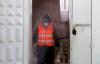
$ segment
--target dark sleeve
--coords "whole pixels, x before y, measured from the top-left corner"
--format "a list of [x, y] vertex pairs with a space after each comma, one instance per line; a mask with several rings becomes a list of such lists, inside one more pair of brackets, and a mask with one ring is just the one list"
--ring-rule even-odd
[[32, 40], [33, 38], [33, 43], [37, 43], [38, 41], [38, 28], [36, 28], [34, 32], [33, 36]]
[[57, 33], [54, 27], [54, 32], [53, 37], [54, 35], [55, 45], [56, 47], [60, 47], [59, 41], [58, 38]]

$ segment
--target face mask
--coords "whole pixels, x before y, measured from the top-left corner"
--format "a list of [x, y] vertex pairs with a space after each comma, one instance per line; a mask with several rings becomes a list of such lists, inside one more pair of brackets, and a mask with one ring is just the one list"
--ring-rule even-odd
[[48, 22], [44, 22], [44, 26], [48, 26], [49, 23]]
[[44, 19], [44, 26], [48, 26], [49, 22], [49, 20], [48, 19]]

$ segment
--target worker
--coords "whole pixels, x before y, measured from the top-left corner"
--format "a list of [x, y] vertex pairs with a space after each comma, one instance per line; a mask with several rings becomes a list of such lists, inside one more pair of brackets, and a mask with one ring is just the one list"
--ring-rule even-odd
[[[59, 47], [60, 46], [59, 43], [57, 34], [55, 29], [52, 23], [51, 24], [51, 20], [50, 16], [46, 15], [43, 17], [43, 21], [39, 22], [37, 27], [34, 33], [33, 38], [33, 42], [36, 43], [37, 43], [37, 57], [38, 59], [37, 64], [54, 64], [54, 56], [58, 53]], [[55, 54], [54, 51], [54, 50], [56, 50]]]

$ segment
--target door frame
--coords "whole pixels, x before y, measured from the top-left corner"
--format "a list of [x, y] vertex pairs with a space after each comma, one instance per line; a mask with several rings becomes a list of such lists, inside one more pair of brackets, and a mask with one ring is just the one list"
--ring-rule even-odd
[[24, 29], [23, 27], [24, 33], [23, 31], [24, 35], [23, 37], [25, 38], [23, 39], [24, 43], [24, 64], [29, 64], [29, 60], [30, 52], [30, 29], [31, 25], [30, 16], [30, 8], [29, 10], [30, 1], [28, 0], [24, 0], [24, 6], [23, 4], [24, 8], [23, 7], [24, 11], [23, 15], [24, 13], [24, 19], [23, 17], [24, 21], [24, 27], [23, 25]]

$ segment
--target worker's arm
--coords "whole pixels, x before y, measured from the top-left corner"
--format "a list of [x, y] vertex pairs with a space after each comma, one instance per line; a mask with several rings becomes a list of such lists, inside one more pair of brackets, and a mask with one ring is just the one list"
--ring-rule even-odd
[[34, 32], [33, 36], [32, 40], [33, 38], [33, 45], [38, 42], [38, 28], [36, 28]]
[[55, 60], [57, 56], [59, 51], [60, 44], [58, 38], [57, 33], [54, 27], [54, 34], [55, 46]]
[[54, 35], [53, 33], [55, 42], [55, 47], [58, 48], [60, 47], [59, 41], [56, 30], [55, 29], [54, 27]]
[[37, 56], [37, 48], [38, 36], [38, 29], [37, 27], [34, 31], [32, 40], [33, 40], [32, 44], [32, 48], [33, 52], [32, 50], [34, 56]]

